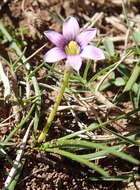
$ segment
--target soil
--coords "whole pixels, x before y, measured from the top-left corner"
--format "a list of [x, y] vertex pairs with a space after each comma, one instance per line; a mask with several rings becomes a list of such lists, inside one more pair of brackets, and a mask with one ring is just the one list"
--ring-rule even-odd
[[[46, 47], [44, 48], [30, 60], [31, 67], [35, 68], [40, 65], [40, 61], [47, 50], [52, 46], [46, 39], [43, 34], [44, 31], [50, 29], [61, 32], [61, 23], [63, 19], [71, 15], [75, 16], [78, 20], [81, 26], [85, 25], [95, 13], [103, 13], [103, 16], [95, 22], [94, 27], [98, 28], [98, 35], [97, 40], [108, 36], [115, 36], [114, 42], [118, 53], [123, 51], [124, 47], [125, 33], [127, 30], [126, 26], [122, 18], [122, 8], [120, 4], [112, 0], [49, 0], [51, 1], [43, 0], [8, 0], [6, 1], [2, 0], [0, 3], [0, 16], [3, 22], [8, 29], [15, 37], [17, 39], [23, 42], [23, 48], [25, 41], [27, 44], [26, 57], [32, 55], [35, 51], [46, 43]], [[35, 150], [31, 145], [32, 132], [30, 134], [23, 158], [24, 166], [15, 189], [18, 190], [87, 190], [129, 190], [136, 189], [133, 183], [115, 182], [93, 182], [88, 180], [89, 177], [99, 176], [98, 174], [84, 166], [73, 161], [53, 153], [46, 153]], [[49, 139], [55, 139], [67, 134], [66, 128], [75, 131], [80, 128], [70, 111], [65, 110], [57, 114], [52, 126], [54, 130], [50, 131]], [[113, 175], [120, 172], [128, 172], [132, 170], [134, 166], [117, 158], [111, 156], [99, 162], [99, 163], [105, 170], [110, 172]], [[56, 92], [49, 89], [42, 88], [41, 114], [38, 132], [40, 132], [45, 121], [44, 117], [48, 115], [48, 111], [55, 99]], [[0, 140], [3, 140], [21, 119], [21, 115], [26, 111], [29, 105], [27, 104], [24, 109], [18, 108], [20, 113], [19, 118], [9, 119], [7, 125], [0, 127]], [[5, 151], [11, 159], [14, 159], [23, 137], [27, 126], [25, 125], [11, 141], [15, 143], [14, 146], [6, 147]], [[138, 128], [137, 122], [130, 118], [110, 125], [109, 127], [123, 133], [126, 129], [130, 132]], [[0, 156], [0, 189], [2, 189], [7, 176], [11, 168], [11, 164], [3, 157]], [[43, 68], [38, 71], [36, 75], [39, 82], [53, 86], [59, 83], [58, 76], [54, 74], [54, 82], [51, 77], [46, 79], [46, 75], [51, 73]], [[1, 122], [12, 115], [14, 104], [7, 101], [0, 101], [0, 120]], [[0, 40], [0, 55], [6, 58], [10, 57], [13, 60], [17, 59], [15, 53], [10, 50], [11, 46], [3, 44], [2, 37]], [[102, 103], [94, 100], [94, 105], [104, 121], [120, 114], [116, 110], [104, 115], [104, 109], [99, 110], [98, 107]], [[95, 114], [91, 113], [87, 117], [85, 112], [78, 111], [78, 116], [83, 123], [89, 124], [95, 121]], [[128, 11], [131, 7], [131, 13], [140, 16], [140, 10], [137, 4], [128, 1], [127, 5]], [[119, 89], [113, 89], [109, 89], [103, 94], [110, 100], [112, 100]], [[127, 99], [121, 106], [121, 112], [125, 113], [132, 109], [132, 107]], [[17, 75], [19, 80], [24, 77], [23, 68], [19, 69]], [[137, 147], [133, 147], [133, 155], [138, 158], [140, 157]], [[64, 65], [60, 65], [57, 62], [54, 67], [63, 72], [64, 68]], [[102, 67], [102, 61], [91, 71], [91, 73], [95, 73], [95, 71]], [[1, 82], [0, 87], [0, 97], [3, 98], [3, 87]], [[103, 131], [97, 130], [96, 135], [105, 133]], [[68, 101], [64, 98], [62, 105], [66, 105]], [[9, 74], [9, 69], [5, 66], [5, 71]], [[71, 103], [78, 104], [74, 98]], [[126, 150], [131, 153], [131, 147]], [[119, 23], [119, 26], [114, 24], [115, 22]], [[127, 44], [128, 48], [132, 42], [131, 42]], [[19, 28], [24, 30], [20, 32]], [[84, 94], [85, 97], [90, 95]], [[12, 76], [11, 79], [11, 86], [12, 82]]]

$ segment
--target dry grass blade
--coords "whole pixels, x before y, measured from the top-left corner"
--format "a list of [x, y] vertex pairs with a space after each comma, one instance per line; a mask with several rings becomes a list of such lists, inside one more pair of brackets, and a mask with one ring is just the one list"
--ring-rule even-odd
[[104, 81], [110, 73], [114, 71], [127, 57], [131, 55], [133, 55], [133, 53], [131, 52], [129, 52], [124, 56], [117, 62], [116, 63], [114, 67], [106, 73], [102, 79], [101, 80], [96, 87], [95, 92], [97, 92], [99, 88]]
[[4, 71], [3, 66], [1, 61], [0, 64], [0, 78], [2, 81], [4, 88], [4, 98], [7, 98], [11, 96], [11, 92], [9, 79], [8, 78]]
[[26, 144], [29, 134], [31, 128], [33, 124], [33, 120], [32, 120], [28, 128], [27, 129], [22, 141], [20, 148], [18, 151], [16, 158], [13, 164], [13, 167], [12, 167], [6, 180], [4, 185], [4, 189], [7, 189], [10, 184], [12, 181], [17, 171], [18, 166], [21, 160], [22, 156], [23, 155]]

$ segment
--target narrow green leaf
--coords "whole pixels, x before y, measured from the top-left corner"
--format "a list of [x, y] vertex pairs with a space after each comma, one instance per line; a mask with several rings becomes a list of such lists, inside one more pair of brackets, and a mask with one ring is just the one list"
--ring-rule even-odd
[[99, 88], [99, 91], [103, 91], [108, 88], [113, 84], [113, 80], [108, 81], [110, 82], [105, 82], [102, 84], [101, 85]]
[[137, 141], [135, 141], [130, 138], [123, 136], [119, 134], [114, 131], [107, 128], [103, 128], [104, 130], [110, 132], [110, 133], [115, 135], [116, 136], [120, 139], [127, 143], [132, 144], [138, 146], [140, 145]]
[[0, 147], [11, 146], [15, 144], [11, 142], [7, 142], [4, 141], [0, 142]]
[[6, 138], [4, 142], [6, 142], [7, 143], [17, 132], [28, 120], [31, 116], [31, 115], [35, 108], [35, 104], [33, 104], [28, 112], [22, 119], [18, 125], [14, 128]]
[[88, 72], [92, 63], [92, 60], [88, 60], [86, 64], [86, 65], [83, 76], [83, 80], [86, 81], [87, 81]]
[[120, 71], [118, 72], [124, 76], [124, 77], [129, 78], [130, 74], [128, 69], [127, 69], [126, 65], [122, 64], [120, 64], [117, 68], [118, 71]]
[[107, 151], [102, 151], [104, 150], [93, 153], [81, 155], [78, 156], [84, 159], [91, 160], [98, 160], [100, 156], [101, 157], [102, 157], [109, 154], [108, 153]]
[[97, 79], [102, 75], [103, 75], [108, 71], [113, 68], [116, 64], [115, 62], [114, 64], [110, 65], [107, 67], [103, 69], [94, 75], [88, 82], [89, 84]]
[[132, 111], [125, 114], [120, 115], [120, 116], [113, 118], [115, 119], [109, 120], [98, 125], [94, 123], [90, 124], [86, 129], [82, 130], [76, 132], [65, 136], [60, 138], [59, 140], [69, 139], [72, 138], [76, 137], [81, 134], [83, 134], [89, 131], [93, 131], [99, 128], [110, 124], [110, 123], [114, 123], [112, 122], [123, 119], [129, 117], [129, 116], [134, 114], [138, 112], [139, 110], [140, 112], [140, 107]]
[[[93, 181], [111, 181], [116, 182], [117, 181], [130, 182], [132, 179], [133, 177], [131, 173], [131, 176], [128, 174], [124, 175], [116, 176], [106, 177], [102, 177], [96, 178], [98, 177], [93, 177], [87, 178], [88, 180]], [[131, 177], [131, 180], [130, 179]]]
[[[99, 160], [101, 156], [102, 157], [105, 156], [109, 154], [107, 151], [102, 150], [100, 151], [88, 154], [80, 155], [78, 155], [82, 158], [90, 160]], [[112, 147], [115, 149], [116, 149], [120, 147], [120, 145], [117, 145]]]
[[112, 57], [116, 54], [115, 53], [113, 41], [108, 38], [106, 38], [103, 42], [105, 48], [109, 55]]
[[135, 31], [134, 33], [133, 31], [133, 35], [135, 39], [137, 42], [138, 43], [140, 43], [140, 32], [139, 31]]
[[[66, 151], [53, 148], [45, 148], [44, 151], [56, 153], [64, 156], [68, 158], [76, 161], [82, 164], [83, 164], [99, 173], [103, 176], [106, 176], [107, 178], [108, 174], [108, 173], [98, 166], [89, 161], [85, 159], [81, 158], [77, 155]], [[38, 148], [36, 148], [40, 150], [42, 149]]]
[[136, 64], [136, 66], [135, 66], [131, 75], [123, 91], [125, 92], [131, 90], [133, 85], [136, 81], [140, 73], [140, 59]]
[[115, 72], [113, 70], [108, 76], [107, 78], [111, 79], [115, 79]]
[[130, 98], [132, 102], [133, 106], [134, 109], [139, 107], [140, 97], [140, 84], [134, 83], [134, 84], [131, 91], [130, 92]]
[[48, 148], [63, 148], [63, 145], [69, 145], [69, 146], [74, 144], [74, 145], [78, 147], [82, 147], [92, 149], [98, 149], [106, 151], [111, 154], [116, 156], [120, 158], [128, 161], [135, 164], [140, 164], [139, 160], [136, 159], [132, 157], [132, 156], [122, 152], [117, 151], [117, 150], [112, 147], [109, 147], [101, 143], [95, 143], [82, 140], [75, 140], [77, 139], [71, 140], [61, 140], [57, 139], [55, 143], [49, 142], [45, 143], [40, 147], [42, 150]]

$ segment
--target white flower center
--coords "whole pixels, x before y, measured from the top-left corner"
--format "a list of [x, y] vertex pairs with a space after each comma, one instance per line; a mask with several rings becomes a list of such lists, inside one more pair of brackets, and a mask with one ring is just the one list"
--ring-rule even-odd
[[75, 41], [70, 41], [66, 47], [65, 46], [65, 51], [67, 55], [75, 55], [79, 54], [80, 49], [78, 45]]

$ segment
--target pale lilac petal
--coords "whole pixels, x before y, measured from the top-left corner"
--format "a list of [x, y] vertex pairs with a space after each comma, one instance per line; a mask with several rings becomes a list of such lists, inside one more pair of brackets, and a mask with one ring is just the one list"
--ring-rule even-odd
[[81, 53], [81, 57], [90, 59], [97, 60], [105, 59], [105, 58], [104, 54], [102, 50], [91, 45], [89, 45], [85, 46], [85, 47]]
[[50, 63], [59, 61], [66, 58], [67, 57], [63, 50], [62, 49], [58, 47], [55, 47], [53, 48], [46, 53], [44, 57], [44, 61]]
[[68, 64], [70, 66], [77, 71], [79, 71], [80, 68], [82, 64], [82, 57], [81, 59], [80, 55], [76, 55], [72, 56], [68, 56], [67, 58]]
[[95, 37], [96, 33], [96, 29], [94, 28], [89, 28], [91, 29], [86, 29], [81, 32], [76, 38], [76, 40], [81, 47], [84, 47], [85, 46]]
[[70, 41], [71, 40], [75, 40], [77, 35], [79, 34], [80, 30], [79, 24], [78, 24], [77, 20], [73, 17], [69, 17], [64, 21], [63, 26], [63, 35], [65, 38], [65, 39]]
[[54, 44], [59, 47], [64, 47], [66, 44], [67, 43], [64, 37], [64, 36], [57, 32], [50, 30], [49, 31], [45, 31], [44, 33], [47, 38]]

